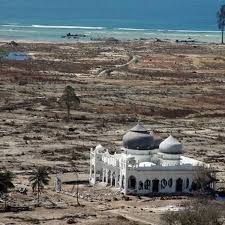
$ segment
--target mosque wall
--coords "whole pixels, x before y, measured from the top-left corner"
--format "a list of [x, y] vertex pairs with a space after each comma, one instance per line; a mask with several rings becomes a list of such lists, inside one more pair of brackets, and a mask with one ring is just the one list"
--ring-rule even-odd
[[187, 193], [191, 192], [191, 188], [193, 180], [196, 174], [192, 171], [183, 172], [181, 171], [129, 171], [126, 178], [127, 182], [127, 189], [125, 192], [128, 194], [142, 194], [144, 195], [154, 193]]

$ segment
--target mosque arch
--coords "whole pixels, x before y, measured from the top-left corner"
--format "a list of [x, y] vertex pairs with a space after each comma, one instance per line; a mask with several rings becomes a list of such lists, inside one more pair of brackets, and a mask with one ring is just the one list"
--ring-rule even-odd
[[138, 188], [139, 190], [143, 190], [143, 182], [141, 181], [139, 181], [139, 187]]
[[107, 177], [105, 176], [107, 176], [106, 171], [104, 168], [103, 178], [103, 182], [106, 182], [107, 181]]
[[102, 173], [103, 175], [102, 169], [98, 170], [96, 172], [96, 181], [101, 181], [102, 179]]
[[111, 171], [109, 170], [108, 172], [107, 183], [110, 184], [111, 182]]
[[168, 185], [171, 189], [173, 185], [173, 179], [171, 177], [168, 181]]
[[113, 172], [112, 175], [112, 186], [115, 186], [116, 182], [115, 172]]
[[183, 190], [183, 180], [180, 178], [179, 177], [176, 181], [176, 192], [182, 192]]
[[136, 178], [134, 176], [130, 176], [128, 180], [128, 188], [134, 190], [132, 189], [136, 189]]
[[147, 179], [144, 184], [145, 191], [146, 190], [150, 190], [151, 186], [151, 181]]
[[94, 174], [94, 165], [92, 165], [91, 168], [91, 174]]
[[122, 189], [124, 189], [124, 186], [125, 178], [123, 174], [121, 184]]
[[189, 178], [187, 178], [186, 181], [186, 189], [188, 189], [189, 188], [190, 182]]
[[167, 185], [168, 184], [166, 179], [162, 179], [161, 182], [161, 189], [165, 189]]
[[158, 179], [154, 179], [152, 182], [152, 192], [154, 193], [158, 193], [159, 191], [159, 180]]

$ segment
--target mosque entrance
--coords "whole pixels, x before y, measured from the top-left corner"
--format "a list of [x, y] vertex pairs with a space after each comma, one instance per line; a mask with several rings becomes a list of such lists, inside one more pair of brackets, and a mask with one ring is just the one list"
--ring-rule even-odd
[[158, 193], [159, 191], [159, 181], [160, 180], [156, 179], [152, 181], [152, 192], [154, 193]]
[[178, 180], [177, 178], [176, 185], [176, 192], [182, 192], [183, 190], [183, 181], [180, 177]]

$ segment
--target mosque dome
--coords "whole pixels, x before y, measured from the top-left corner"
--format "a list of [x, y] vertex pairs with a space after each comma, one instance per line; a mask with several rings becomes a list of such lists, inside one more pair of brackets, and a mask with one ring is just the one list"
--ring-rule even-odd
[[149, 150], [154, 148], [154, 138], [144, 127], [144, 126], [139, 123], [136, 126], [131, 129], [124, 135], [123, 140], [123, 147], [133, 150]]
[[182, 154], [183, 152], [183, 145], [175, 138], [171, 135], [169, 137], [162, 142], [161, 143], [159, 146], [159, 150], [161, 153], [172, 154]]

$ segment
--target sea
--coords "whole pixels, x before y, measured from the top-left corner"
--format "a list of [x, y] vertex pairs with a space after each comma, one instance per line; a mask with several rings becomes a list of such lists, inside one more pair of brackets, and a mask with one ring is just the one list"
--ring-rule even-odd
[[[197, 42], [216, 43], [220, 42], [220, 38], [221, 34], [217, 27], [217, 20], [216, 15], [219, 8], [223, 1], [211, 0], [115, 0], [0, 0], [0, 40], [9, 41], [61, 42], [91, 41], [111, 37], [121, 40], [152, 39], [156, 38], [166, 40], [193, 40]], [[68, 38], [66, 34], [76, 35]]]

